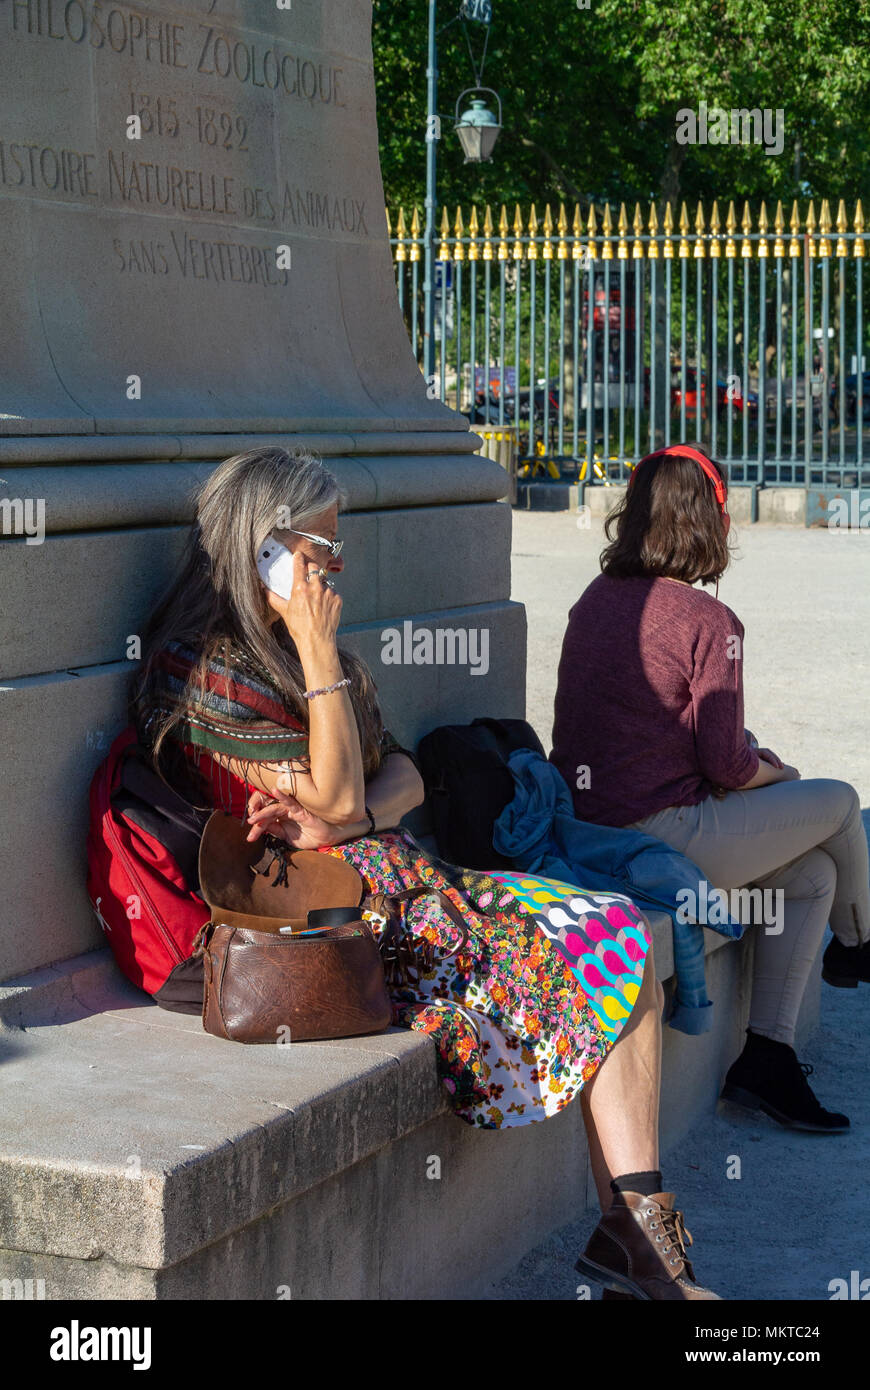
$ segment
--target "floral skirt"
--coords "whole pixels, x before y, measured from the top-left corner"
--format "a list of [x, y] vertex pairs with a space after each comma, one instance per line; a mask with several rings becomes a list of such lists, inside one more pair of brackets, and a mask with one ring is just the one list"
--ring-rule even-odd
[[[417, 982], [392, 988], [393, 1023], [430, 1034], [435, 1044], [440, 1075], [457, 1117], [485, 1129], [507, 1128], [545, 1119], [566, 1107], [593, 1075], [620, 1034], [640, 990], [650, 936], [643, 916], [628, 898], [617, 894], [590, 893], [553, 880], [510, 872], [483, 873], [451, 866], [427, 854], [407, 831], [398, 829], [322, 850], [353, 863], [372, 893], [394, 894], [423, 885], [434, 891], [403, 904], [406, 928], [430, 944], [433, 969], [420, 972]], [[451, 955], [461, 939], [459, 929], [434, 893], [440, 889], [459, 911], [469, 934], [460, 953]]]

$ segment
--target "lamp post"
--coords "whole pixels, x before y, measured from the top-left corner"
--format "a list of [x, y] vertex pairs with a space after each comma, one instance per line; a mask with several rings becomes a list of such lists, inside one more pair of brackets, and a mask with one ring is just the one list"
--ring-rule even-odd
[[[436, 0], [428, 0], [428, 39], [426, 143], [427, 149], [424, 242], [424, 280], [423, 373], [430, 391], [435, 379], [435, 286], [434, 282], [437, 155], [436, 143], [441, 134], [441, 119], [437, 111], [438, 91]], [[455, 129], [463, 147], [466, 163], [489, 161], [501, 127], [501, 103], [496, 92], [480, 87], [486, 52], [485, 46], [480, 71], [474, 71], [478, 87], [466, 89], [457, 101]], [[471, 19], [486, 25], [488, 43], [491, 6], [489, 0], [464, 0], [458, 13], [444, 28], [460, 20]], [[459, 102], [467, 93], [489, 91], [499, 103], [499, 117], [495, 117], [480, 97], [472, 100], [470, 109], [459, 115]]]
[[427, 147], [424, 247], [424, 285], [423, 373], [429, 390], [435, 378], [434, 301], [434, 255], [437, 140], [440, 122], [437, 113], [438, 79], [436, 32], [436, 0], [429, 0], [428, 24], [427, 103], [426, 141]]

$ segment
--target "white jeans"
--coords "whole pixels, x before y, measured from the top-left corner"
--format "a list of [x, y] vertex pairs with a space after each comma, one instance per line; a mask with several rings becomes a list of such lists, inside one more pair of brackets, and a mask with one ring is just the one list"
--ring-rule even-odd
[[751, 1030], [792, 1046], [799, 1008], [827, 921], [841, 943], [850, 947], [870, 940], [870, 866], [858, 795], [851, 785], [834, 779], [782, 782], [746, 791], [729, 792], [721, 799], [710, 797], [695, 807], [671, 807], [641, 820], [631, 826], [667, 843], [695, 862], [714, 887], [726, 890], [749, 886], [783, 891], [783, 931], [775, 933], [758, 928], [750, 1016]]

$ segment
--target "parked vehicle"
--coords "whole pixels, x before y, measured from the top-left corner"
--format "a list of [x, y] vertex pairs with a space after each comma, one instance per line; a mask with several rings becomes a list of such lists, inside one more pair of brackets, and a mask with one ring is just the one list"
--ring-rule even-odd
[[[854, 422], [857, 416], [858, 382], [857, 373], [845, 376], [845, 418], [847, 422]], [[861, 388], [862, 394], [862, 421], [870, 421], [870, 371], [863, 371]], [[830, 393], [830, 411], [835, 420], [839, 422], [839, 387], [838, 378], [834, 377], [831, 382]]]
[[[537, 386], [534, 393], [534, 425], [543, 424], [545, 409], [545, 401], [549, 402], [550, 421], [557, 420], [560, 406], [560, 388], [552, 382], [549, 387]], [[482, 390], [476, 392], [474, 405], [468, 415], [471, 424], [482, 424], [487, 422], [487, 393]], [[517, 423], [517, 398], [515, 394], [506, 394], [504, 398], [504, 421], [507, 425]], [[520, 424], [528, 425], [530, 392], [528, 388], [521, 388], [519, 395], [518, 419]], [[498, 391], [489, 390], [489, 422], [494, 425], [500, 419]]]
[[[746, 392], [745, 400], [739, 383], [732, 389], [730, 403], [734, 412], [742, 414], [745, 408], [750, 416], [758, 416], [758, 396], [757, 392], [750, 390]], [[729, 402], [728, 384], [725, 380], [717, 379], [717, 412], [721, 416], [726, 413]]]
[[[697, 372], [695, 368], [687, 367], [685, 374], [685, 402], [686, 414], [694, 416], [698, 414], [698, 397]], [[681, 368], [673, 368], [671, 376], [671, 406], [672, 412], [677, 413], [682, 409], [683, 390], [683, 374]], [[702, 412], [706, 410], [707, 398], [707, 390], [706, 373], [701, 372], [701, 408]]]

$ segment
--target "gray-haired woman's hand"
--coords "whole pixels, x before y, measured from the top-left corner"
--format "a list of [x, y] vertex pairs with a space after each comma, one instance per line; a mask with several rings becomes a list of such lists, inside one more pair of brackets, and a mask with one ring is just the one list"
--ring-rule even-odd
[[305, 808], [294, 796], [280, 792], [276, 792], [276, 799], [272, 799], [260, 792], [254, 792], [248, 802], [248, 821], [251, 827], [246, 840], [253, 842], [267, 833], [282, 839], [295, 849], [317, 849], [336, 843], [341, 829], [330, 824]]
[[293, 583], [290, 598], [284, 598], [267, 589], [267, 600], [271, 608], [280, 615], [303, 660], [306, 652], [315, 653], [325, 647], [334, 648], [341, 615], [342, 600], [329, 581], [326, 570], [318, 567], [299, 550], [293, 553]]

